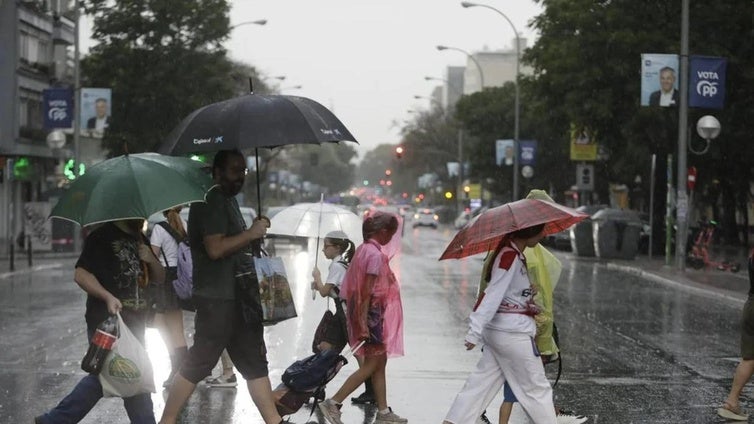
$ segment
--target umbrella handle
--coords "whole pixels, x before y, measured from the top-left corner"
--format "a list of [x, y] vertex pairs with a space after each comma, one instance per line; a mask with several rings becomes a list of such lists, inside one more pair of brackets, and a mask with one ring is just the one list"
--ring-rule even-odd
[[[259, 157], [258, 148], [255, 148], [255, 163], [257, 194], [258, 207], [257, 214], [258, 216], [262, 214], [261, 194], [259, 173], [260, 175], [259, 162]], [[251, 77], [250, 79], [250, 86], [251, 84]]]
[[[318, 263], [318, 259], [319, 245], [320, 238], [318, 235], [316, 243], [315, 256], [315, 268], [316, 268]], [[316, 300], [316, 296], [317, 290], [314, 288], [312, 288], [312, 300]]]

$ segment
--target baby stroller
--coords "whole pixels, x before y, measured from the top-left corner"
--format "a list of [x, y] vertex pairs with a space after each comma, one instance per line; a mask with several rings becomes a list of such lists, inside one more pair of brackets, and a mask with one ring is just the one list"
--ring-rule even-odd
[[323, 398], [323, 395], [317, 396], [320, 392], [324, 393], [325, 385], [334, 378], [343, 366], [348, 363], [347, 357], [352, 356], [365, 343], [362, 341], [352, 349], [348, 348], [346, 353], [342, 354], [339, 350], [333, 349], [324, 350], [308, 357], [297, 361], [290, 365], [283, 374], [282, 383], [273, 390], [273, 394], [278, 412], [282, 416], [295, 414], [309, 398], [314, 398], [314, 407], [318, 403], [318, 399]]

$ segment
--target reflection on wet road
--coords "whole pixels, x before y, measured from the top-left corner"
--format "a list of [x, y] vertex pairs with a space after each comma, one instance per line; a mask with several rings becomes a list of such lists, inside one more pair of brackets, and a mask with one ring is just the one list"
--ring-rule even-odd
[[[555, 293], [556, 315], [563, 358], [563, 375], [555, 390], [557, 404], [590, 417], [593, 423], [716, 423], [715, 407], [724, 398], [737, 361], [740, 303], [643, 280], [638, 277], [606, 269], [597, 261], [573, 260], [569, 253], [557, 253], [565, 267]], [[482, 257], [438, 262], [437, 258], [454, 232], [442, 226], [438, 231], [429, 228], [405, 229], [403, 250], [391, 263], [401, 283], [405, 316], [406, 356], [388, 361], [388, 400], [393, 409], [414, 423], [441, 423], [449, 404], [479, 357], [479, 351], [464, 351], [465, 320], [475, 297]], [[0, 422], [30, 422], [33, 416], [55, 405], [83, 375], [78, 366], [86, 348], [83, 314], [85, 296], [72, 280], [72, 259], [62, 267], [0, 278], [0, 388]], [[283, 248], [276, 250], [285, 262], [299, 317], [266, 329], [272, 385], [277, 385], [285, 368], [295, 360], [310, 355], [313, 332], [328, 304], [322, 297], [312, 302], [309, 284], [316, 246], [312, 239], [307, 253]], [[257, 423], [261, 421], [243, 383], [235, 389], [212, 389], [198, 387], [184, 412], [184, 423]], [[102, 400], [83, 423], [128, 423], [118, 398]], [[169, 371], [169, 357], [155, 330], [148, 330], [147, 343], [159, 388]], [[342, 410], [344, 423], [372, 423], [374, 407], [358, 407], [346, 402]], [[296, 424], [324, 422], [306, 406], [289, 419]], [[352, 360], [327, 387], [331, 395], [355, 368]], [[164, 392], [153, 394], [157, 417], [164, 406]], [[317, 266], [325, 273], [329, 261], [320, 255]], [[191, 334], [193, 316], [186, 313], [186, 328]], [[743, 397], [745, 409], [751, 393], [747, 388]], [[489, 409], [495, 412], [499, 403], [497, 399]]]

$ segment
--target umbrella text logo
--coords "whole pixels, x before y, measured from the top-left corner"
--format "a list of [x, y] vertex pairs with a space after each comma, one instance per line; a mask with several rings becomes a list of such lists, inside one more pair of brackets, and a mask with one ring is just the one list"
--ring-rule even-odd
[[224, 139], [223, 141], [224, 136], [217, 136], [213, 137], [203, 138], [194, 138], [193, 140], [193, 144], [196, 145], [201, 145], [210, 143], [219, 144], [223, 143]]
[[321, 133], [325, 135], [331, 135], [340, 136], [341, 134], [341, 132], [337, 129], [320, 129]]

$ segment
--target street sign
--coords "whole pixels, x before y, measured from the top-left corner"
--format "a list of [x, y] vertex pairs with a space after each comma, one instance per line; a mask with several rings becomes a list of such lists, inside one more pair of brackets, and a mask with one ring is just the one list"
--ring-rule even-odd
[[576, 167], [576, 186], [579, 191], [594, 191], [594, 166], [591, 164], [578, 163]]

